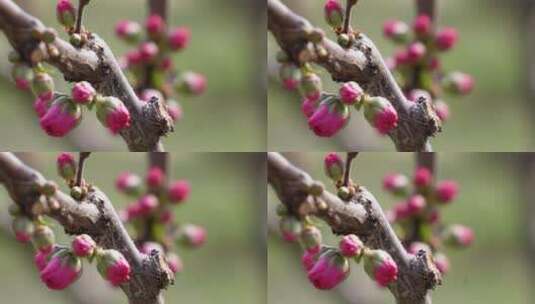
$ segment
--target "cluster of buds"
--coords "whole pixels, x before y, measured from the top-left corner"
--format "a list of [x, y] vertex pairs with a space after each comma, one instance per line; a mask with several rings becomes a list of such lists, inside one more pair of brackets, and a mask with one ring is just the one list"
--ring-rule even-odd
[[[178, 224], [174, 217], [174, 207], [181, 205], [190, 197], [190, 183], [185, 180], [179, 180], [168, 182], [164, 173], [159, 167], [153, 167], [148, 170], [144, 182], [139, 176], [129, 172], [121, 173], [116, 180], [116, 189], [135, 200], [119, 213], [125, 223], [130, 223], [135, 232], [138, 248], [143, 253], [149, 255], [156, 250], [159, 254], [164, 255], [170, 269], [175, 273], [182, 272], [182, 262], [179, 256], [173, 252], [175, 245], [181, 245], [191, 248], [198, 248], [206, 242], [206, 232], [203, 227], [192, 224]], [[150, 237], [145, 231], [150, 231]]]
[[387, 174], [383, 181], [383, 186], [386, 191], [401, 199], [387, 214], [390, 221], [395, 224], [398, 234], [410, 253], [415, 254], [422, 250], [429, 254], [433, 255], [437, 268], [444, 274], [449, 270], [449, 262], [446, 255], [441, 252], [445, 245], [460, 248], [469, 247], [474, 239], [474, 233], [470, 228], [460, 225], [445, 226], [441, 220], [441, 208], [451, 204], [457, 197], [459, 189], [458, 185], [455, 181], [447, 180], [435, 182], [432, 172], [427, 167], [420, 167], [415, 170], [412, 182], [412, 190], [410, 178], [400, 173]]
[[[13, 63], [12, 76], [17, 87], [22, 90], [31, 90], [35, 97], [33, 107], [39, 119], [41, 128], [49, 135], [55, 137], [62, 137], [66, 135], [80, 124], [85, 109], [91, 110], [96, 107], [97, 117], [104, 126], [109, 129], [112, 134], [116, 134], [123, 129], [130, 127], [130, 113], [121, 100], [110, 96], [106, 97], [99, 95], [89, 82], [83, 81], [74, 84], [70, 95], [55, 92], [55, 85], [54, 80], [43, 66], [42, 63], [45, 59], [59, 56], [58, 50], [54, 44], [57, 34], [52, 28], [37, 29], [32, 32], [32, 36], [44, 44], [45, 48], [36, 48], [29, 58], [30, 65], [14, 50], [8, 58]], [[69, 0], [60, 0], [57, 4], [57, 14], [58, 20], [65, 28], [71, 37], [72, 43], [73, 37], [84, 37], [74, 39], [82, 41], [88, 37], [86, 32], [75, 33], [76, 9]]]
[[116, 24], [115, 33], [120, 39], [136, 47], [120, 58], [120, 63], [134, 87], [141, 101], [149, 102], [152, 98], [156, 98], [166, 105], [169, 115], [176, 122], [182, 118], [182, 109], [176, 98], [179, 94], [190, 95], [200, 95], [206, 90], [206, 79], [203, 75], [190, 71], [178, 72], [173, 63], [172, 54], [183, 50], [189, 45], [191, 34], [188, 27], [179, 27], [169, 28], [163, 18], [158, 15], [151, 15], [146, 19], [144, 27], [146, 36], [142, 38], [142, 27], [138, 22], [127, 20], [121, 20]]
[[[104, 279], [108, 281], [114, 286], [118, 286], [130, 280], [130, 264], [120, 252], [112, 249], [107, 250], [97, 246], [96, 242], [87, 234], [76, 235], [69, 246], [64, 246], [57, 243], [54, 232], [42, 217], [52, 211], [62, 208], [54, 198], [57, 187], [53, 182], [46, 182], [41, 185], [36, 185], [36, 189], [40, 195], [39, 199], [35, 202], [29, 211], [21, 208], [15, 204], [10, 206], [9, 210], [13, 218], [12, 226], [16, 239], [22, 243], [31, 243], [35, 251], [34, 262], [36, 267], [39, 272], [41, 281], [51, 290], [63, 290], [78, 280], [82, 273], [84, 259], [91, 263], [96, 259], [98, 269]], [[76, 164], [71, 155], [64, 153], [58, 157], [58, 172], [62, 178], [71, 181], [76, 173]]]
[[392, 19], [384, 23], [383, 30], [384, 36], [398, 45], [398, 49], [392, 57], [386, 60], [390, 69], [395, 72], [397, 78], [409, 101], [416, 102], [421, 98], [425, 98], [433, 104], [437, 115], [444, 123], [450, 115], [447, 103], [443, 99], [444, 92], [454, 95], [467, 95], [473, 90], [474, 80], [470, 75], [460, 72], [444, 73], [439, 57], [449, 51], [457, 44], [459, 37], [457, 30], [450, 27], [446, 27], [436, 30], [432, 20], [428, 15], [420, 15], [415, 18], [411, 27], [402, 21]]
[[[398, 126], [398, 113], [390, 101], [382, 97], [373, 97], [366, 94], [359, 84], [352, 81], [341, 84], [337, 94], [330, 94], [322, 91], [322, 80], [313, 70], [309, 62], [318, 57], [325, 56], [326, 51], [320, 43], [324, 34], [319, 29], [313, 29], [308, 34], [308, 45], [298, 57], [293, 59], [281, 51], [277, 57], [280, 64], [280, 76], [283, 86], [288, 90], [293, 91], [298, 89], [302, 98], [301, 110], [308, 122], [309, 127], [318, 137], [332, 137], [346, 126], [351, 116], [351, 107], [359, 111], [363, 109], [364, 116], [371, 126], [377, 130], [379, 134], [386, 135]], [[344, 19], [343, 8], [337, 0], [328, 0], [324, 7], [326, 20], [338, 36], [339, 43], [344, 47], [350, 47], [350, 41], [355, 40], [350, 31], [344, 32], [342, 26]]]
[[[279, 205], [276, 212], [280, 217], [279, 226], [283, 239], [289, 242], [299, 242], [303, 251], [301, 262], [310, 282], [318, 289], [325, 290], [334, 288], [349, 276], [351, 259], [357, 263], [363, 263], [364, 269], [371, 279], [375, 281], [379, 287], [387, 287], [398, 279], [398, 266], [392, 257], [386, 251], [368, 248], [357, 235], [349, 234], [342, 236], [337, 247], [332, 247], [324, 244], [321, 232], [315, 224], [316, 220], [312, 219], [310, 214], [301, 214], [301, 211], [293, 212], [284, 205]], [[333, 181], [338, 190], [338, 196], [344, 200], [349, 200], [359, 187], [351, 183], [344, 185], [345, 162], [335, 153], [328, 153], [324, 159], [325, 174]], [[311, 200], [315, 205], [312, 209], [325, 210], [326, 207], [322, 201], [323, 186], [314, 182], [308, 191]]]
[[284, 205], [279, 205], [277, 211], [280, 217], [280, 229], [283, 239], [289, 242], [299, 242], [303, 251], [301, 262], [309, 280], [315, 288], [322, 290], [328, 290], [334, 288], [344, 281], [348, 276], [350, 272], [350, 261], [352, 260], [358, 264], [362, 262], [365, 270], [372, 280], [376, 281], [378, 287], [386, 287], [397, 280], [398, 269], [396, 263], [388, 253], [382, 250], [374, 250], [365, 246], [361, 240], [356, 235], [352, 234], [342, 236], [337, 247], [328, 246], [322, 243], [322, 236], [321, 232], [312, 222], [307, 216], [302, 220], [289, 213], [287, 209]]

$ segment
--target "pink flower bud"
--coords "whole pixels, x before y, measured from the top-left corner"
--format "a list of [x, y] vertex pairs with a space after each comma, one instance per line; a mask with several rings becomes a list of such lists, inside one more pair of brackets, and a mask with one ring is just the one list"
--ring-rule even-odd
[[34, 247], [37, 251], [50, 251], [53, 247], [55, 243], [55, 237], [54, 233], [51, 228], [45, 225], [38, 225], [35, 229], [32, 235], [32, 243]]
[[18, 63], [14, 64], [11, 71], [11, 75], [13, 79], [15, 82], [16, 86], [19, 90], [26, 91], [30, 89], [30, 85], [31, 81], [33, 78], [33, 70], [27, 65], [23, 63]]
[[350, 81], [351, 82], [347, 82], [342, 85], [339, 91], [339, 95], [342, 102], [348, 105], [353, 105], [361, 101], [361, 99], [363, 96], [364, 92], [362, 88], [356, 82]]
[[410, 212], [408, 206], [409, 205], [405, 202], [400, 202], [395, 205], [394, 206], [393, 211], [394, 217], [394, 221], [398, 221], [403, 220], [409, 217], [410, 216]]
[[75, 84], [72, 89], [71, 94], [72, 99], [76, 102], [80, 104], [87, 104], [91, 103], [94, 99], [96, 95], [96, 91], [90, 83], [86, 81], [82, 81]]
[[49, 259], [52, 254], [54, 250], [53, 248], [49, 248], [49, 249], [44, 251], [40, 250], [37, 251], [34, 257], [34, 263], [38, 269], [40, 271], [41, 271], [45, 268], [48, 263]]
[[418, 242], [415, 242], [411, 243], [408, 249], [408, 251], [409, 253], [414, 255], [418, 254], [422, 250], [428, 253], [432, 253], [432, 251], [430, 247], [426, 243]]
[[414, 185], [418, 187], [429, 187], [432, 180], [432, 174], [428, 168], [424, 167], [419, 167], [421, 168], [417, 168], [414, 175], [413, 180]]
[[449, 50], [454, 47], [458, 40], [458, 33], [456, 29], [452, 28], [444, 28], [437, 33], [435, 42], [438, 49], [444, 51]]
[[411, 63], [416, 63], [422, 60], [426, 54], [427, 50], [425, 45], [423, 43], [419, 42], [415, 42], [411, 44], [410, 44], [407, 50], [408, 58]]
[[140, 51], [136, 49], [137, 50], [132, 50], [127, 53], [126, 55], [126, 59], [128, 66], [134, 66], [142, 63], [143, 61], [142, 55], [141, 55]]
[[75, 237], [72, 242], [71, 247], [74, 254], [79, 257], [88, 257], [92, 256], [95, 251], [96, 245], [95, 241], [88, 235], [87, 234], [83, 234]]
[[447, 274], [445, 273], [449, 272], [450, 267], [450, 263], [449, 260], [445, 254], [441, 253], [436, 253], [434, 256], [434, 260], [435, 264], [438, 269], [442, 274]]
[[397, 127], [398, 121], [398, 116], [397, 112], [390, 102], [386, 99], [382, 97], [370, 97], [364, 104], [364, 114], [369, 123], [382, 135], [386, 135], [392, 130]]
[[159, 221], [164, 224], [168, 224], [173, 222], [174, 220], [174, 214], [171, 210], [167, 209], [166, 209], [162, 211], [159, 216]]
[[306, 73], [301, 79], [300, 85], [301, 93], [305, 98], [309, 98], [314, 100], [318, 100], [321, 96], [322, 86], [321, 78], [317, 74], [311, 73]]
[[346, 257], [342, 256], [337, 250], [331, 249], [321, 254], [315, 264], [308, 272], [308, 279], [317, 289], [326, 290], [331, 289], [335, 287], [347, 278], [350, 269], [349, 267], [349, 263]]
[[394, 58], [395, 66], [397, 67], [402, 66], [410, 63], [408, 52], [405, 50], [399, 50], [394, 54]]
[[169, 200], [173, 203], [178, 203], [182, 202], [188, 198], [190, 193], [190, 189], [191, 189], [189, 182], [184, 180], [180, 180], [174, 182], [169, 186], [168, 193]]
[[389, 20], [384, 23], [383, 29], [383, 33], [385, 37], [393, 40], [397, 42], [402, 42], [407, 41], [409, 28], [407, 24], [401, 21], [397, 20]]
[[453, 72], [446, 77], [444, 82], [445, 89], [452, 93], [462, 95], [466, 95], [470, 93], [473, 89], [475, 85], [475, 81], [470, 75], [460, 72]]
[[288, 242], [295, 242], [297, 239], [303, 228], [301, 222], [296, 218], [292, 216], [284, 216], [280, 218], [279, 226], [283, 239]]
[[162, 187], [164, 182], [165, 182], [165, 176], [163, 170], [158, 167], [151, 167], [147, 173], [146, 180], [147, 185], [151, 188], [158, 188]]
[[165, 22], [162, 17], [156, 14], [153, 14], [147, 18], [145, 25], [147, 31], [151, 37], [156, 37], [162, 35], [165, 30], [166, 26]]
[[45, 268], [41, 270], [40, 275], [41, 280], [46, 284], [49, 289], [58, 290], [64, 289], [76, 281], [80, 277], [82, 270], [82, 264], [80, 259], [72, 254], [73, 253], [66, 249], [62, 249], [53, 254], [50, 259]]
[[475, 237], [473, 231], [469, 228], [465, 226], [461, 225], [452, 225], [446, 230], [445, 241], [447, 244], [457, 247], [466, 247], [470, 246], [473, 242]]
[[47, 96], [46, 94], [44, 95], [36, 98], [33, 105], [34, 109], [37, 114], [39, 118], [43, 117], [49, 109], [52, 102], [52, 97], [54, 96]]
[[74, 26], [76, 19], [76, 10], [70, 0], [59, 0], [57, 3], [56, 10], [57, 18], [60, 24], [67, 28], [71, 28]]
[[183, 116], [183, 111], [181, 106], [177, 101], [169, 99], [168, 101], [167, 99], [167, 110], [169, 115], [170, 115], [174, 122], [177, 122], [181, 120]]
[[63, 95], [54, 101], [44, 116], [40, 118], [40, 124], [42, 129], [49, 135], [55, 137], [63, 137], [78, 125], [82, 118], [82, 112], [80, 107], [69, 98]]
[[307, 251], [318, 251], [321, 246], [322, 240], [322, 236], [321, 232], [317, 227], [313, 226], [307, 226], [302, 229], [302, 230], [300, 234], [300, 242], [303, 248]]
[[60, 176], [64, 179], [66, 180], [70, 180], [74, 179], [76, 172], [77, 168], [77, 163], [73, 155], [69, 153], [64, 152], [60, 154], [59, 154], [57, 158], [57, 171]]
[[125, 258], [119, 251], [111, 249], [103, 250], [97, 255], [97, 268], [99, 272], [104, 279], [108, 281], [114, 286], [118, 286], [126, 282], [130, 279], [130, 274], [131, 270], [129, 262]]
[[156, 196], [151, 194], [148, 194], [141, 197], [138, 202], [140, 210], [140, 215], [145, 216], [149, 215], [150, 214], [159, 206], [159, 202], [157, 197]]
[[327, 0], [324, 6], [325, 19], [330, 26], [334, 28], [338, 28], [341, 27], [344, 20], [344, 10], [342, 6], [338, 0]]
[[443, 123], [449, 119], [450, 113], [448, 104], [441, 100], [435, 101], [434, 108], [437, 115]]
[[308, 98], [304, 98], [302, 102], [301, 109], [306, 118], [310, 118], [316, 110], [318, 106], [318, 100], [316, 100]]
[[384, 189], [390, 192], [397, 194], [402, 194], [406, 192], [408, 185], [408, 179], [405, 175], [397, 173], [392, 173], [384, 177], [383, 181], [383, 185]]
[[447, 180], [445, 181], [439, 182], [436, 187], [436, 193], [437, 199], [441, 202], [446, 203], [450, 202], [455, 199], [458, 193], [459, 188], [457, 183], [455, 181]]
[[427, 91], [419, 89], [412, 89], [407, 96], [408, 101], [417, 102], [421, 99], [424, 99], [431, 102], [432, 101], [432, 97], [431, 96]]
[[149, 41], [150, 42], [145, 42], [140, 45], [139, 48], [139, 52], [141, 56], [141, 60], [147, 63], [155, 60], [159, 52], [159, 49], [157, 44]]
[[153, 89], [146, 89], [142, 91], [139, 97], [142, 101], [147, 102], [148, 102], [152, 99], [155, 98], [160, 101], [162, 101], [164, 100], [164, 96], [163, 95], [159, 90]]
[[185, 48], [189, 43], [191, 34], [189, 28], [183, 27], [178, 27], [173, 29], [172, 29], [170, 33], [169, 32], [168, 42], [171, 49], [175, 51], [181, 50]]
[[414, 195], [409, 198], [407, 202], [408, 210], [409, 214], [414, 216], [419, 214], [425, 209], [426, 205], [427, 205], [426, 200], [422, 195]]
[[137, 175], [127, 172], [122, 172], [118, 177], [115, 184], [117, 189], [120, 191], [130, 195], [137, 195], [140, 193], [141, 187], [141, 179]]
[[47, 73], [39, 72], [41, 73], [35, 73], [32, 82], [31, 88], [34, 95], [38, 97], [42, 97], [50, 99], [53, 97], [55, 87], [53, 78]]
[[309, 118], [308, 123], [309, 127], [317, 136], [324, 137], [329, 137], [333, 136], [347, 124], [350, 114], [348, 106], [342, 103], [339, 99], [332, 97], [333, 98], [328, 98], [322, 102], [312, 116]]
[[397, 265], [390, 255], [386, 252], [382, 250], [369, 250], [365, 252], [364, 259], [364, 268], [367, 274], [374, 280], [375, 280], [380, 287], [387, 287], [391, 283], [397, 280], [398, 269]]
[[420, 36], [428, 36], [431, 32], [432, 25], [432, 21], [430, 17], [426, 15], [419, 15], [414, 21], [413, 25], [413, 29], [416, 34]]
[[178, 77], [174, 86], [176, 91], [187, 94], [198, 95], [202, 94], [206, 90], [207, 82], [205, 77], [201, 74], [193, 72], [185, 72], [179, 77]]
[[169, 253], [168, 255], [167, 253], [166, 260], [167, 262], [169, 267], [174, 274], [182, 272], [183, 268], [183, 264], [182, 261], [179, 256], [173, 253]]
[[306, 250], [303, 255], [301, 259], [301, 262], [303, 267], [307, 272], [311, 270], [313, 267], [317, 259], [319, 251], [314, 251]]
[[124, 216], [125, 221], [128, 221], [136, 218], [140, 216], [141, 216], [140, 206], [137, 201], [128, 205], [127, 206], [125, 212], [125, 218]]
[[33, 222], [28, 218], [24, 216], [16, 216], [13, 220], [12, 225], [12, 229], [14, 233], [17, 240], [22, 243], [26, 243], [30, 241], [35, 228]]
[[161, 254], [165, 252], [163, 246], [158, 243], [154, 242], [145, 242], [141, 245], [140, 252], [146, 255], [150, 255], [154, 252]]
[[338, 154], [334, 152], [330, 152], [325, 156], [324, 161], [324, 170], [327, 176], [333, 180], [333, 181], [337, 181], [341, 179], [343, 177], [344, 171], [345, 162], [344, 161]]
[[441, 65], [441, 62], [439, 58], [437, 57], [432, 57], [427, 64], [428, 69], [432, 71], [436, 71], [436, 70], [440, 69]]
[[191, 224], [186, 224], [181, 228], [182, 238], [183, 242], [187, 245], [196, 248], [201, 246], [205, 243], [206, 239], [206, 231], [203, 227]]
[[136, 22], [128, 20], [121, 20], [116, 24], [115, 31], [116, 35], [120, 38], [132, 43], [139, 41], [141, 29], [141, 26]]
[[173, 69], [174, 65], [173, 60], [169, 57], [166, 57], [162, 58], [158, 66], [158, 67], [164, 71], [169, 71]]
[[130, 114], [128, 110], [122, 101], [117, 98], [110, 96], [96, 99], [97, 103], [96, 104], [97, 117], [102, 124], [104, 126], [109, 129], [111, 133], [115, 135], [115, 134], [119, 133], [122, 129], [130, 127]]
[[363, 250], [364, 246], [363, 242], [355, 235], [354, 234], [351, 234], [343, 236], [339, 243], [339, 248], [342, 255], [348, 257], [353, 257], [360, 256]]
[[280, 66], [279, 75], [284, 87], [285, 88], [290, 91], [296, 90], [298, 86], [301, 78], [301, 72], [299, 68], [295, 65], [291, 63], [284, 63]]

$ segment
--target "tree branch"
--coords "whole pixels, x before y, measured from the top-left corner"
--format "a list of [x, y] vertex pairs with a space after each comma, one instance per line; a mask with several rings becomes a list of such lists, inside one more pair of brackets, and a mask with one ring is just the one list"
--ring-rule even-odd
[[[327, 38], [323, 38], [321, 44], [327, 51], [329, 55], [325, 58], [315, 57], [314, 61], [326, 69], [335, 81], [339, 82], [356, 81], [365, 89], [368, 94], [375, 96], [382, 96], [388, 99], [396, 109], [399, 115], [398, 127], [391, 131], [389, 135], [399, 151], [428, 151], [432, 150], [428, 139], [440, 131], [440, 123], [429, 101], [420, 100], [415, 103], [407, 101], [403, 93], [390, 72], [377, 48], [371, 40], [363, 34], [359, 34], [351, 48], [345, 49]], [[309, 47], [306, 33], [314, 28], [308, 21], [296, 14], [278, 0], [268, 0], [268, 28], [276, 39], [280, 47], [285, 51], [297, 62], [300, 53]]]
[[435, 21], [437, 16], [437, 8], [436, 1], [434, 0], [416, 0], [417, 11], [418, 15], [426, 15], [430, 17], [431, 19]]
[[[160, 138], [173, 130], [173, 123], [161, 101], [153, 100], [146, 102], [140, 101], [119, 66], [111, 50], [105, 42], [95, 34], [91, 33], [86, 44], [81, 48], [76, 48], [58, 37], [51, 45], [59, 50], [60, 56], [53, 58], [49, 57], [45, 58], [46, 61], [60, 70], [66, 80], [71, 82], [88, 81], [93, 84], [100, 93], [107, 96], [114, 96], [123, 101], [131, 114], [132, 122], [130, 127], [119, 132], [131, 151], [162, 151], [163, 147], [160, 142]], [[4, 32], [10, 43], [28, 63], [32, 52], [37, 49], [41, 49], [46, 54], [44, 45], [32, 37], [32, 30], [44, 30], [45, 28], [41, 21], [25, 12], [11, 0], [0, 0], [0, 29]]]
[[321, 209], [315, 206], [314, 199], [309, 196], [307, 191], [314, 181], [306, 172], [294, 166], [278, 153], [268, 153], [268, 181], [277, 194], [281, 202], [286, 205], [289, 211], [296, 216], [304, 216], [303, 210], [307, 210], [307, 214], [313, 214], [328, 223], [334, 233], [339, 235], [352, 234], [358, 235], [368, 247], [386, 250], [398, 264], [399, 270], [398, 280], [389, 286], [390, 290], [398, 304], [428, 304], [432, 302], [427, 292], [440, 283], [441, 277], [430, 257], [423, 252], [414, 256], [408, 254], [395, 234], [375, 197], [362, 186], [350, 202], [345, 202], [325, 190], [318, 200], [325, 202], [327, 209]]
[[[128, 298], [130, 304], [160, 304], [164, 303], [160, 292], [173, 282], [174, 277], [161, 255], [155, 252], [149, 256], [141, 255], [128, 234], [110, 201], [105, 194], [95, 187], [91, 187], [84, 201], [78, 202], [58, 190], [51, 200], [57, 201], [57, 206], [51, 209], [48, 215], [58, 221], [64, 228], [66, 233], [73, 235], [88, 234], [102, 247], [115, 249], [121, 252], [129, 262], [132, 268], [131, 280], [120, 286]], [[0, 181], [7, 189], [11, 197], [27, 214], [31, 214], [32, 207], [41, 197], [37, 189], [47, 181], [40, 173], [21, 162], [17, 157], [10, 153], [2, 152], [0, 156]]]

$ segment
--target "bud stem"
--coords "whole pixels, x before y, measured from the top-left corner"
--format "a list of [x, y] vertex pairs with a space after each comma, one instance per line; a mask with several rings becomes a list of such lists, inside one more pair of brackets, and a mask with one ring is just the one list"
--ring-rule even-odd
[[351, 17], [351, 11], [354, 5], [355, 6], [357, 4], [358, 0], [347, 0], [346, 5], [345, 15], [343, 29], [343, 33], [344, 33], [348, 34], [349, 30], [350, 23]]
[[346, 187], [350, 186], [349, 185], [350, 173], [352, 161], [358, 156], [359, 152], [348, 152], [346, 157], [346, 161], [345, 165], [346, 167], [344, 173], [343, 185]]
[[75, 32], [73, 33], [80, 34], [82, 23], [83, 16], [83, 12], [85, 8], [85, 6], [89, 4], [90, 0], [80, 0], [79, 2], [78, 13], [76, 23]]
[[81, 187], [82, 185], [83, 176], [83, 172], [85, 161], [89, 156], [90, 156], [91, 152], [80, 152], [79, 157], [78, 167], [76, 179], [76, 186]]

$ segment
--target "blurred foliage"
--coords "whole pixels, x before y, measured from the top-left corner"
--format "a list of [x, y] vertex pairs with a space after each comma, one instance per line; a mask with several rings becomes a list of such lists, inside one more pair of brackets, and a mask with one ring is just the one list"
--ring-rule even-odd
[[[473, 75], [476, 81], [475, 91], [467, 97], [445, 99], [449, 104], [452, 115], [437, 138], [432, 140], [435, 151], [531, 151], [534, 147], [530, 130], [529, 117], [522, 89], [521, 41], [518, 17], [513, 6], [496, 8], [485, 0], [464, 1], [458, 0], [439, 1], [439, 26], [454, 26], [460, 31], [460, 43], [450, 52], [443, 57], [444, 70], [461, 70]], [[355, 111], [350, 124], [333, 139], [320, 139], [308, 130], [307, 123], [300, 111], [300, 101], [298, 95], [285, 92], [276, 81], [271, 81], [268, 91], [268, 145], [270, 150], [277, 151], [337, 150], [346, 147], [361, 147], [367, 150], [394, 150], [394, 146], [387, 137], [379, 137], [376, 133], [365, 121], [362, 115]], [[353, 26], [365, 32], [377, 45], [385, 57], [393, 54], [394, 46], [382, 37], [382, 23], [389, 19], [399, 19], [411, 23], [415, 13], [414, 1], [400, 0], [360, 1], [354, 13]], [[322, 1], [287, 1], [297, 12], [328, 32], [326, 24], [323, 18]], [[268, 62], [274, 62], [274, 55], [278, 48], [272, 36], [268, 34]], [[319, 69], [321, 75], [330, 92], [337, 90], [338, 86], [333, 83], [325, 70]], [[334, 34], [328, 33], [329, 38], [333, 38]]]
[[[264, 30], [252, 16], [254, 11], [241, 1], [222, 2], [185, 0], [187, 1], [170, 1], [169, 24], [176, 26], [190, 26], [192, 33], [192, 40], [189, 47], [174, 57], [178, 69], [191, 70], [206, 74], [209, 87], [203, 96], [178, 98], [184, 110], [184, 117], [176, 126], [176, 131], [163, 141], [168, 151], [180, 150], [185, 151], [264, 151], [266, 146], [265, 124], [266, 108], [263, 94], [258, 94], [257, 84], [261, 67], [252, 63], [264, 62], [266, 53], [257, 53], [255, 44], [260, 30]], [[126, 146], [119, 137], [113, 139], [104, 128], [99, 125], [93, 113], [89, 113], [70, 139], [59, 139], [48, 137], [40, 128], [32, 107], [33, 100], [30, 94], [17, 92], [9, 78], [10, 65], [7, 61], [7, 55], [11, 48], [4, 36], [0, 35], [0, 91], [2, 97], [0, 103], [0, 149], [5, 150], [35, 150], [39, 151], [72, 150], [85, 143], [87, 149], [103, 146], [109, 150], [126, 150]], [[115, 1], [96, 1], [88, 7], [85, 22], [86, 27], [104, 38], [118, 57], [127, 50], [127, 45], [114, 37], [115, 22], [125, 18], [143, 22], [147, 12], [144, 0], [119, 0]], [[55, 17], [55, 0], [30, 1], [30, 12], [39, 18], [47, 25], [60, 29]], [[56, 84], [65, 91], [65, 86], [60, 73], [56, 71]]]
[[[178, 249], [184, 263], [184, 272], [178, 275], [174, 286], [170, 286], [166, 293], [167, 303], [258, 303], [258, 299], [265, 299], [265, 247], [261, 231], [262, 227], [258, 223], [260, 218], [265, 218], [265, 176], [258, 172], [265, 162], [263, 154], [235, 153], [182, 153], [171, 155], [170, 177], [177, 179], [187, 178], [192, 184], [192, 195], [185, 204], [175, 208], [177, 221], [195, 223], [206, 227], [208, 234], [207, 243], [201, 248], [196, 250]], [[21, 254], [24, 250], [32, 250], [16, 242], [13, 236], [2, 232], [0, 239], [0, 274], [0, 303], [69, 303], [61, 292], [49, 291], [39, 280], [38, 273], [30, 256]], [[128, 198], [114, 190], [115, 177], [122, 171], [131, 171], [144, 176], [147, 166], [145, 153], [93, 153], [87, 162], [86, 173], [86, 180], [96, 185], [106, 193], [118, 209], [128, 203]], [[60, 182], [55, 171], [55, 154], [50, 153], [26, 154], [32, 165], [39, 170], [47, 177]], [[0, 187], [0, 200], [4, 211], [10, 202], [5, 189]], [[106, 303], [126, 303], [124, 296], [118, 289], [112, 301]], [[63, 234], [61, 226], [55, 224], [54, 229], [65, 245], [69, 239]], [[84, 263], [85, 271], [94, 271], [95, 266]], [[101, 284], [100, 279], [93, 284]]]
[[[530, 288], [528, 261], [524, 251], [524, 226], [522, 215], [522, 202], [518, 187], [519, 175], [515, 168], [517, 155], [511, 154], [439, 153], [437, 165], [437, 179], [456, 179], [460, 185], [460, 195], [454, 203], [444, 208], [442, 213], [444, 223], [460, 223], [473, 227], [476, 237], [474, 245], [466, 250], [445, 250], [451, 261], [451, 272], [445, 276], [442, 284], [432, 294], [434, 304], [457, 303], [470, 304], [489, 303], [532, 303], [528, 300]], [[323, 303], [348, 303], [340, 294], [343, 290], [353, 297], [362, 294], [378, 299], [375, 303], [393, 303], [392, 298], [388, 291], [380, 291], [366, 275], [361, 266], [352, 263], [350, 279], [336, 289], [327, 292], [317, 290], [309, 283], [301, 266], [296, 244], [282, 243], [278, 230], [269, 234], [268, 245], [268, 297], [271, 303]], [[376, 196], [383, 208], [388, 210], [397, 200], [382, 189], [382, 177], [388, 173], [400, 172], [411, 176], [414, 168], [413, 153], [361, 153], [354, 162], [352, 176], [353, 180], [366, 187]], [[321, 180], [331, 192], [333, 188], [323, 173], [322, 159], [324, 154], [320, 153], [290, 154], [315, 178]], [[275, 218], [275, 207], [279, 202], [271, 189], [268, 193], [268, 217]], [[326, 224], [322, 224], [326, 244], [336, 245], [337, 241]], [[356, 303], [368, 304], [364, 301]]]

